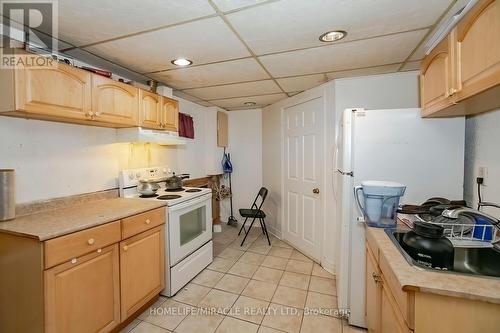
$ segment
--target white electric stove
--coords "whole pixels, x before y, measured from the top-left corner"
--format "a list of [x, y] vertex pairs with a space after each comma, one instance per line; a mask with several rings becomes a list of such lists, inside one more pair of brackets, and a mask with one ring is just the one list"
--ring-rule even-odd
[[[120, 196], [126, 198], [139, 198], [145, 200], [161, 200], [166, 202], [166, 208], [168, 217], [165, 236], [166, 252], [166, 287], [160, 294], [167, 296], [173, 296], [186, 284], [213, 261], [212, 224], [212, 208], [211, 204], [212, 198], [211, 189], [205, 188], [184, 187], [178, 190], [165, 190], [165, 180], [173, 173], [165, 166], [137, 169], [121, 170], [119, 178], [119, 184]], [[154, 196], [143, 196], [136, 191], [140, 179], [148, 179], [156, 181], [161, 187]]]

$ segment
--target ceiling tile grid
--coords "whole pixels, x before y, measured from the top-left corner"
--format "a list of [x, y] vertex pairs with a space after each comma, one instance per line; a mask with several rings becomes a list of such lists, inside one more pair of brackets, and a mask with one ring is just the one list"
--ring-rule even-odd
[[[74, 55], [94, 55], [94, 66], [120, 66], [134, 72], [134, 77], [155, 79], [174, 88], [176, 96], [205, 105], [214, 105], [231, 110], [248, 107], [244, 102], [255, 102], [256, 106], [265, 106], [291, 95], [317, 86], [335, 78], [417, 70], [425, 51], [422, 46], [436, 26], [460, 8], [466, 0], [427, 0], [411, 1], [389, 0], [185, 0], [130, 0], [122, 2], [111, 0], [59, 0], [59, 38], [70, 45], [68, 52]], [[334, 29], [347, 30], [347, 37], [335, 43], [325, 43], [318, 40], [321, 34]], [[193, 61], [193, 65], [181, 68], [174, 65], [170, 61], [181, 57]]]

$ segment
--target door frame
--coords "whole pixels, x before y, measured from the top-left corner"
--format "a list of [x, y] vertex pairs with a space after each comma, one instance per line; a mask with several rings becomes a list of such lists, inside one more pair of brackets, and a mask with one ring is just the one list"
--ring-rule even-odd
[[[281, 124], [280, 128], [281, 132], [281, 142], [280, 146], [281, 156], [281, 194], [280, 202], [281, 210], [280, 214], [281, 224], [281, 237], [285, 239], [284, 227], [285, 223], [285, 169], [285, 113], [288, 108], [319, 98], [323, 100], [323, 123], [322, 134], [323, 152], [322, 175], [321, 188], [324, 195], [320, 196], [322, 207], [322, 213], [321, 230], [324, 237], [320, 237], [320, 264], [327, 270], [333, 273], [335, 268], [334, 261], [334, 248], [329, 251], [324, 247], [328, 244], [327, 239], [326, 217], [328, 216], [327, 199], [333, 200], [333, 187], [327, 188], [328, 180], [330, 184], [333, 176], [333, 172], [329, 174], [327, 170], [333, 170], [332, 155], [331, 157], [334, 136], [333, 129], [331, 134], [327, 133], [327, 125], [331, 123], [331, 128], [334, 129], [334, 124], [335, 114], [335, 110], [333, 100], [333, 82], [329, 82], [316, 88], [301, 93], [289, 99], [285, 104], [280, 107], [280, 112]], [[333, 252], [332, 257], [328, 258], [327, 252]], [[335, 223], [333, 223], [333, 230], [335, 230]]]

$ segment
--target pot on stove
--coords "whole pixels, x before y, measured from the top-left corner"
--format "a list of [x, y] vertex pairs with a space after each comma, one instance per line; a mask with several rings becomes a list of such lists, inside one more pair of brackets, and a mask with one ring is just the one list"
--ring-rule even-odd
[[138, 184], [137, 187], [137, 191], [142, 195], [147, 196], [151, 196], [155, 194], [157, 194], [156, 193], [160, 187], [157, 183], [157, 182], [147, 179], [141, 179]]
[[167, 178], [166, 181], [166, 190], [175, 190], [182, 189], [183, 184], [182, 183], [182, 178], [178, 176], [175, 175], [175, 171], [172, 176]]

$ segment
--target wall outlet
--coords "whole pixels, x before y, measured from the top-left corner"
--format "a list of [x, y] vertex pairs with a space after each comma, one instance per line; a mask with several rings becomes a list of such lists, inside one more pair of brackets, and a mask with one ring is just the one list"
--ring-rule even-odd
[[485, 167], [481, 166], [479, 167], [478, 168], [478, 173], [477, 177], [479, 178], [483, 178], [483, 182], [482, 185], [486, 185], [487, 181], [488, 173], [488, 169]]

